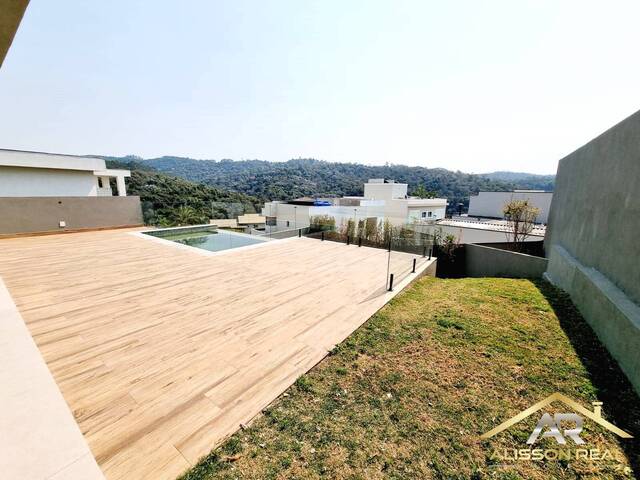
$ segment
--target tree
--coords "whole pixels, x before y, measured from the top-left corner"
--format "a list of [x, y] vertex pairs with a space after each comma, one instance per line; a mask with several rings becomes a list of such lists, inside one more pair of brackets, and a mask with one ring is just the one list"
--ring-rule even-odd
[[536, 217], [540, 214], [540, 209], [530, 204], [528, 200], [512, 200], [503, 207], [503, 213], [508, 222], [507, 238], [512, 242], [514, 249], [519, 250], [522, 244], [530, 234], [534, 227]]
[[351, 219], [348, 219], [346, 225], [346, 235], [351, 238], [355, 237], [356, 229], [356, 224], [355, 220]]
[[422, 199], [425, 199], [436, 198], [438, 192], [427, 190], [423, 185], [419, 184], [413, 191], [413, 195], [418, 197]]
[[440, 226], [433, 234], [434, 244], [438, 246], [440, 251], [451, 261], [455, 260], [454, 259], [455, 253], [460, 246], [459, 240], [455, 235], [451, 234], [445, 234]]
[[392, 241], [392, 238], [394, 234], [394, 230], [395, 230], [388, 218], [385, 218], [381, 223], [382, 237], [385, 245]]
[[177, 208], [174, 215], [175, 221], [179, 226], [186, 225], [190, 225], [200, 223], [202, 222], [202, 218], [198, 214], [196, 210], [192, 207], [183, 205]]
[[374, 241], [378, 241], [379, 234], [378, 231], [378, 222], [376, 217], [367, 217], [365, 224], [364, 233], [364, 237], [368, 240]]

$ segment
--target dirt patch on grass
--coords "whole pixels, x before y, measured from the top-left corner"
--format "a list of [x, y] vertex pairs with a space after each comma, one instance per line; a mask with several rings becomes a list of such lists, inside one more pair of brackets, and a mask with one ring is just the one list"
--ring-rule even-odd
[[[288, 479], [300, 478], [365, 479], [391, 478], [442, 479], [529, 479], [636, 478], [640, 448], [637, 440], [622, 440], [587, 419], [582, 436], [588, 447], [611, 451], [613, 459], [597, 462], [582, 460], [515, 461], [495, 459], [494, 450], [527, 448], [526, 441], [540, 415], [535, 415], [489, 440], [480, 439], [481, 434], [555, 392], [563, 393], [587, 407], [595, 400], [604, 400], [603, 416], [636, 437], [640, 437], [640, 411], [638, 397], [566, 296], [546, 283], [507, 279], [465, 279], [445, 280], [425, 278], [397, 297], [268, 408], [249, 428], [236, 434], [184, 476], [184, 480], [223, 478]], [[540, 448], [556, 448], [555, 440], [547, 438], [539, 441]], [[566, 407], [553, 405], [547, 412], [564, 411]]]

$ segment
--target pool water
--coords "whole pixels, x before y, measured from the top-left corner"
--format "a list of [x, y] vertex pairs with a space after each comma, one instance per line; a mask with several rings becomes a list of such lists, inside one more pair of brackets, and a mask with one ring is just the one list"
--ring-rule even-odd
[[181, 232], [176, 230], [169, 230], [149, 232], [148, 233], [158, 237], [185, 245], [215, 252], [256, 244], [263, 243], [267, 240], [262, 238], [240, 233], [233, 232], [229, 232], [222, 230], [213, 230], [207, 229], [203, 231], [186, 231]]

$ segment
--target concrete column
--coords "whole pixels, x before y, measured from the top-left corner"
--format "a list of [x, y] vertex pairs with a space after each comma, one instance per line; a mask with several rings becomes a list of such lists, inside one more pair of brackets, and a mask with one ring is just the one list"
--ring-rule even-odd
[[106, 189], [110, 189], [110, 177], [104, 176], [101, 177], [102, 188]]
[[124, 176], [118, 175], [116, 178], [117, 188], [118, 192], [118, 196], [126, 196], [126, 188]]

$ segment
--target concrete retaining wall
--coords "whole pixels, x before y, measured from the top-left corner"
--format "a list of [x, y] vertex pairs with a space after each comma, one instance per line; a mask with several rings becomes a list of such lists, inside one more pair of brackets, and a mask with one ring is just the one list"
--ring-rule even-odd
[[639, 111], [560, 161], [544, 247], [549, 256], [549, 266], [545, 277], [569, 293], [579, 310], [617, 361], [640, 394], [640, 321], [638, 315], [640, 300], [640, 270], [637, 265], [640, 254], [640, 145], [640, 113]]
[[[75, 230], [119, 227], [141, 225], [143, 221], [139, 197], [133, 196], [126, 197], [0, 197], [0, 235], [61, 232], [67, 230]], [[67, 222], [65, 228], [59, 228], [59, 221]]]
[[466, 251], [465, 262], [466, 274], [470, 277], [499, 277], [522, 278], [541, 278], [547, 267], [547, 259], [530, 255], [515, 252], [481, 245], [468, 244], [464, 246]]
[[596, 269], [583, 265], [573, 257], [563, 248], [555, 245], [550, 252], [548, 270], [545, 274], [545, 278], [569, 293], [573, 301], [603, 343], [628, 377], [638, 393], [640, 393], [640, 307], [631, 300], [605, 276]]

